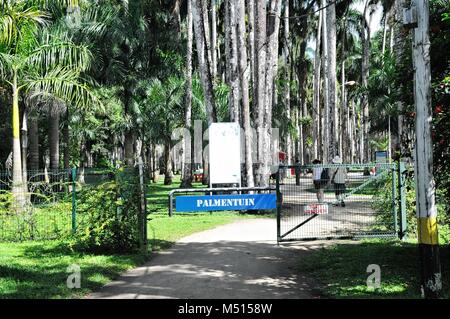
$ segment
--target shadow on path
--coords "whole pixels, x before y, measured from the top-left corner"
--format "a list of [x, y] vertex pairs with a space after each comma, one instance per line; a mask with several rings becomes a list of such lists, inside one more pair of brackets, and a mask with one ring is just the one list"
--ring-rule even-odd
[[87, 298], [209, 298], [213, 299], [230, 298], [254, 298], [261, 299], [268, 298], [272, 299], [283, 298], [313, 298], [318, 296], [313, 283], [298, 273], [299, 250], [281, 246], [277, 246], [274, 242], [261, 242], [218, 241], [214, 242], [180, 242], [167, 251], [159, 253], [148, 263], [125, 274], [117, 281], [110, 283], [97, 292]]

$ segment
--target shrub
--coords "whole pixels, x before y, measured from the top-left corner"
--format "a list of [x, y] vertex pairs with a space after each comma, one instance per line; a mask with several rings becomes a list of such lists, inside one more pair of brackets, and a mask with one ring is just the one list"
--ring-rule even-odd
[[[380, 188], [374, 198], [373, 207], [377, 213], [376, 221], [378, 226], [382, 226], [389, 227], [392, 223], [391, 205], [392, 201], [391, 182], [391, 177], [387, 179], [383, 179]], [[417, 237], [416, 197], [414, 176], [409, 173], [405, 181], [406, 208], [407, 226], [407, 235], [410, 237]], [[443, 190], [437, 188], [436, 197], [436, 204], [438, 212], [439, 236], [439, 243], [446, 244], [450, 243], [450, 233], [448, 208], [448, 202]], [[397, 216], [400, 220], [400, 215]]]
[[80, 250], [95, 252], [132, 252], [139, 248], [138, 218], [139, 212], [139, 195], [137, 178], [133, 172], [128, 170], [122, 170], [115, 172], [114, 180], [103, 183], [95, 187], [87, 187], [81, 191], [78, 199], [77, 218], [78, 222], [77, 229], [73, 237], [72, 246]]
[[[385, 227], [390, 230], [393, 230], [392, 201], [392, 175], [385, 176], [377, 182], [377, 191], [374, 197], [373, 207], [377, 214], [376, 218], [377, 226]], [[415, 195], [414, 180], [408, 177], [405, 182], [406, 184], [405, 188], [406, 204], [407, 234], [413, 236], [416, 234], [417, 226], [416, 218]], [[398, 222], [400, 222], [400, 211], [397, 205], [398, 210], [397, 213]], [[396, 190], [396, 200], [399, 200], [398, 190]], [[397, 179], [396, 172], [393, 176]]]
[[10, 191], [0, 190], [0, 215], [9, 213], [11, 208], [13, 205], [14, 199], [12, 194]]

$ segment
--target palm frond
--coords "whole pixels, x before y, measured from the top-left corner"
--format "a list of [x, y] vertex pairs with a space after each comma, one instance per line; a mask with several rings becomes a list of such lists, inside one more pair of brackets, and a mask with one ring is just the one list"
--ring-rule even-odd
[[83, 71], [89, 69], [92, 61], [92, 55], [87, 45], [83, 44], [75, 44], [70, 41], [63, 41], [52, 39], [50, 35], [47, 35], [42, 44], [27, 56], [22, 63], [23, 66], [30, 65], [44, 69], [59, 65], [62, 65]]
[[23, 29], [28, 29], [28, 30], [34, 26], [43, 26], [47, 24], [49, 15], [46, 13], [33, 7], [25, 7], [23, 3], [19, 2], [5, 7], [0, 15], [0, 42], [5, 43], [9, 45], [20, 40], [22, 37], [22, 33]]
[[0, 52], [0, 75], [3, 80], [10, 77], [14, 68], [14, 66], [17, 62], [17, 60], [14, 55], [13, 55], [6, 53]]
[[98, 104], [100, 103], [86, 83], [83, 83], [79, 81], [80, 70], [58, 66], [49, 70], [43, 74], [35, 74], [29, 77], [23, 82], [22, 87], [33, 96], [53, 96], [79, 108], [87, 108], [94, 104]]

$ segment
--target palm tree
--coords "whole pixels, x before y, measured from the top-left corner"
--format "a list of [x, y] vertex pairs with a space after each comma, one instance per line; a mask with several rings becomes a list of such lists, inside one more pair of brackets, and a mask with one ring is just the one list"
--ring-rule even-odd
[[[64, 100], [70, 100], [73, 104], [84, 105], [93, 98], [87, 86], [79, 81], [81, 73], [89, 68], [91, 57], [90, 50], [84, 45], [76, 45], [68, 39], [61, 36], [55, 36], [42, 31], [41, 27], [47, 24], [49, 16], [44, 12], [29, 6], [25, 1], [8, 1], [3, 3], [3, 10], [0, 16], [0, 69], [2, 80], [11, 85], [12, 97], [13, 161], [13, 192], [19, 203], [23, 203], [23, 191], [22, 164], [20, 144], [19, 98], [21, 93], [31, 93], [32, 95], [49, 96]], [[37, 39], [38, 32], [42, 32], [43, 36]]]
[[173, 176], [171, 155], [172, 145], [172, 133], [175, 128], [182, 126], [183, 122], [184, 108], [182, 104], [184, 92], [184, 81], [180, 78], [173, 76], [164, 81], [157, 79], [152, 79], [148, 85], [147, 96], [143, 106], [146, 116], [144, 121], [151, 129], [151, 133], [154, 140], [164, 143], [164, 154], [165, 174], [164, 185], [171, 185]]

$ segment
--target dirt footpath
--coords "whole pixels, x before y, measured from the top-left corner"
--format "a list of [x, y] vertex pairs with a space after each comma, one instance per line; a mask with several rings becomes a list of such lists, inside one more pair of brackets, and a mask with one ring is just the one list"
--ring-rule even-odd
[[280, 298], [318, 298], [317, 288], [314, 282], [298, 272], [298, 261], [310, 251], [332, 242], [309, 242], [277, 246], [276, 239], [276, 221], [272, 219], [251, 219], [243, 220], [191, 235], [180, 240], [170, 249], [159, 253], [143, 266], [127, 272], [116, 281], [109, 283], [96, 293], [91, 294], [87, 298], [204, 298], [213, 299], [230, 298], [234, 299], [241, 298], [275, 299]]

